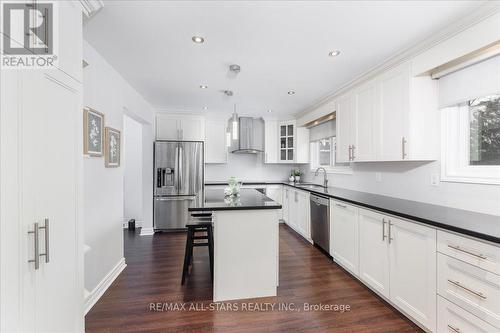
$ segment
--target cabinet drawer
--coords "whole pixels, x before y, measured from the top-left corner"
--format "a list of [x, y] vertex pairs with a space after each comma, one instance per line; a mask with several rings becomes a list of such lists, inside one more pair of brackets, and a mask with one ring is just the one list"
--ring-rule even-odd
[[446, 232], [442, 231], [438, 231], [438, 252], [445, 254], [486, 270], [500, 275], [500, 247], [478, 241]]
[[484, 333], [500, 333], [500, 330], [490, 325], [484, 321], [473, 315], [463, 309], [443, 298], [438, 296], [437, 303], [438, 301], [437, 312], [438, 320], [437, 333], [463, 333], [467, 332]]
[[491, 324], [500, 329], [500, 276], [469, 264], [442, 254], [438, 252], [437, 278], [438, 294]]

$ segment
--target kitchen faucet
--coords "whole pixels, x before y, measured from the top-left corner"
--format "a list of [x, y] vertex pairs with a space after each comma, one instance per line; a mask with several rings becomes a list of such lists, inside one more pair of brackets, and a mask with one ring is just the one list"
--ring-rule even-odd
[[326, 171], [323, 167], [318, 167], [320, 168], [317, 168], [315, 172], [315, 176], [318, 176], [320, 170], [322, 170], [324, 173], [324, 187], [327, 188], [328, 186], [327, 172]]

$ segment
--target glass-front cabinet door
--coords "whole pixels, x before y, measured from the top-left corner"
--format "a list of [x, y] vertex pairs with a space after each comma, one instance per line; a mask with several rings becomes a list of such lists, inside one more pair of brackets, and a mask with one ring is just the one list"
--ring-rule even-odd
[[279, 162], [293, 162], [295, 157], [294, 158], [295, 146], [295, 124], [288, 122], [282, 122], [279, 126], [279, 145], [280, 143], [279, 152]]

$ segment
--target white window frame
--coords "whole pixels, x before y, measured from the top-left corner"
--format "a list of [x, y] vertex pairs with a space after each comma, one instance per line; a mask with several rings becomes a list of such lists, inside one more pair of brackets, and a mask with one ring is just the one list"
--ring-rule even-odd
[[[310, 170], [315, 171], [319, 167], [324, 168], [328, 174], [353, 174], [352, 165], [353, 164], [349, 164], [349, 166], [336, 166], [334, 165], [336, 157], [336, 139], [335, 143], [331, 142], [330, 147], [331, 154], [330, 155], [330, 166], [318, 165], [319, 157], [319, 152], [317, 148], [318, 142], [321, 140], [317, 140], [310, 142]], [[335, 138], [335, 135], [329, 139]]]
[[500, 166], [490, 165], [470, 165], [469, 161], [470, 157], [470, 133], [469, 110], [467, 103], [459, 105], [445, 108], [441, 110], [441, 180], [447, 182], [456, 182], [485, 184], [500, 185]]

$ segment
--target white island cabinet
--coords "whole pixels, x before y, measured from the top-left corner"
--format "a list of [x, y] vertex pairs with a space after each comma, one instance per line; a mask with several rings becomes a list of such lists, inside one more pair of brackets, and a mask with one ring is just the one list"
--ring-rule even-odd
[[240, 191], [240, 196], [232, 199], [225, 198], [223, 189], [205, 189], [198, 194], [188, 209], [191, 213], [211, 211], [214, 240], [214, 259], [213, 298], [214, 302], [263, 297], [277, 296], [279, 255], [279, 219], [278, 212], [281, 208], [280, 204], [254, 189], [247, 188]]

